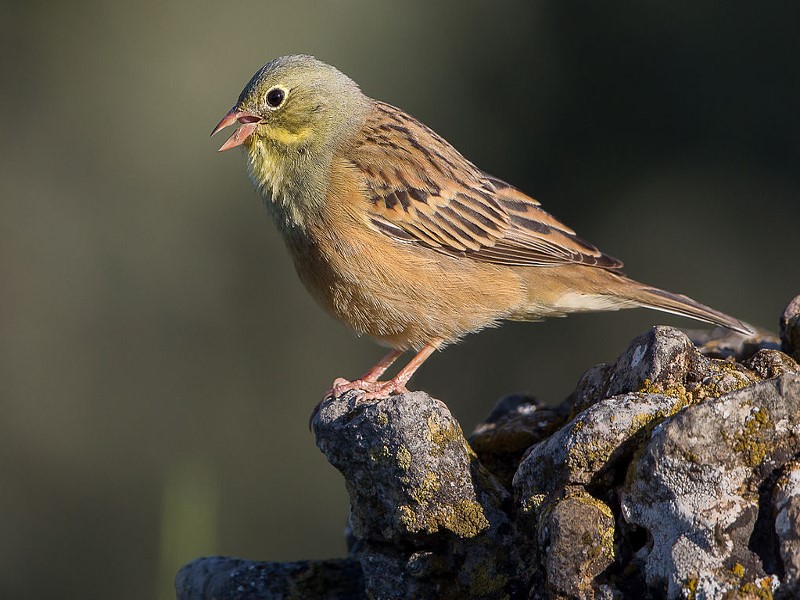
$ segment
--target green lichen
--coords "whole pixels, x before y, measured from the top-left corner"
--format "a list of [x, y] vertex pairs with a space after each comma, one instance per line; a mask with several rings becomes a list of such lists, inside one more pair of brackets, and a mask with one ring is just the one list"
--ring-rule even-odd
[[736, 577], [741, 579], [743, 577], [745, 573], [745, 569], [743, 565], [742, 564], [737, 562], [731, 567], [731, 571]]
[[470, 499], [461, 499], [452, 504], [440, 505], [435, 503], [440, 493], [442, 482], [435, 472], [427, 472], [420, 481], [412, 485], [409, 494], [414, 503], [414, 507], [407, 505], [401, 505], [398, 509], [400, 522], [411, 531], [423, 531], [427, 533], [435, 533], [441, 529], [445, 529], [463, 538], [472, 538], [490, 526], [483, 508], [477, 501]]
[[431, 510], [428, 502], [420, 503], [417, 511], [407, 505], [399, 505], [398, 510], [398, 519], [408, 529], [412, 531], [423, 531], [427, 533], [435, 533], [441, 529], [445, 529], [462, 538], [473, 538], [489, 527], [489, 522], [484, 513], [483, 507], [474, 500], [462, 499], [453, 504], [436, 510]]
[[665, 395], [675, 398], [679, 401], [679, 409], [709, 398], [715, 398], [748, 386], [760, 380], [757, 375], [734, 362], [714, 359], [707, 364], [706, 375], [700, 383], [668, 382], [670, 383], [656, 382], [646, 379], [638, 391]]
[[379, 447], [374, 447], [370, 449], [369, 456], [371, 461], [374, 462], [384, 463], [392, 459], [392, 454], [388, 446], [384, 445]]
[[405, 446], [401, 445], [398, 449], [396, 455], [396, 460], [398, 466], [401, 470], [406, 471], [410, 468], [412, 461], [412, 457], [410, 452]]
[[454, 421], [450, 421], [443, 423], [434, 415], [430, 415], [427, 420], [428, 430], [428, 439], [433, 445], [431, 454], [435, 456], [441, 456], [445, 454], [446, 450], [452, 443], [463, 440], [463, 436], [459, 426]]
[[774, 425], [771, 421], [765, 408], [755, 407], [750, 415], [746, 420], [742, 429], [733, 436], [733, 450], [742, 455], [747, 465], [751, 467], [755, 467], [761, 464], [766, 456], [774, 449]]
[[475, 567], [470, 574], [470, 596], [480, 598], [490, 598], [505, 599], [509, 597], [504, 591], [508, 583], [508, 576], [506, 575], [497, 573], [492, 563], [487, 560]]
[[697, 589], [699, 584], [699, 580], [695, 577], [693, 577], [687, 580], [685, 588], [686, 596], [687, 600], [696, 600], [697, 594]]
[[491, 525], [485, 515], [483, 507], [478, 502], [468, 499], [462, 499], [455, 504], [452, 515], [443, 522], [445, 527], [457, 535], [463, 538], [471, 538], [476, 536]]
[[612, 510], [607, 504], [596, 498], [583, 492], [579, 492], [569, 494], [565, 497], [574, 499], [597, 510], [604, 517], [609, 520], [610, 526], [604, 526], [601, 521], [598, 524], [598, 530], [593, 534], [585, 533], [583, 537], [582, 541], [587, 548], [587, 555], [591, 561], [600, 556], [602, 556], [612, 562], [615, 558], [614, 531], [614, 518]]
[[674, 398], [679, 401], [675, 405], [675, 410], [670, 414], [675, 414], [680, 409], [694, 402], [694, 395], [682, 383], [671, 383], [667, 385], [659, 382], [653, 382], [649, 379], [645, 379], [638, 391], [647, 394], [658, 394]]
[[773, 600], [773, 595], [770, 577], [765, 577], [751, 582], [745, 583], [740, 589], [743, 596], [760, 600]]

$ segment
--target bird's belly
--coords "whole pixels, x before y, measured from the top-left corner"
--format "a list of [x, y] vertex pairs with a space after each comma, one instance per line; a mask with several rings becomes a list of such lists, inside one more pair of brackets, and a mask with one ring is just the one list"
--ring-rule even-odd
[[497, 323], [517, 311], [524, 302], [525, 292], [521, 278], [511, 269], [442, 254], [426, 248], [398, 242], [379, 233], [364, 230], [349, 238], [335, 236], [329, 231], [288, 243], [300, 278], [323, 307], [360, 334], [366, 334], [386, 345], [400, 349], [418, 349], [435, 337], [451, 343], [466, 334]]

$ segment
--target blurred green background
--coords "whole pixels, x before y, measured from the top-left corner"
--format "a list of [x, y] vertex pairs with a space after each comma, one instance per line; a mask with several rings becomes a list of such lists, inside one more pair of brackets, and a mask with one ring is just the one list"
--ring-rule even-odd
[[[800, 44], [798, 3], [700, 2], [353, 2], [70, 2], [6, 0], [0, 4], [0, 469], [0, 598], [166, 599], [172, 597], [171, 581], [178, 566], [204, 553], [281, 560], [343, 556], [347, 498], [341, 479], [316, 448], [306, 418], [336, 375], [357, 376], [383, 353], [373, 342], [358, 339], [323, 313], [306, 294], [250, 183], [238, 151], [219, 155], [208, 134], [256, 69], [273, 56], [296, 52], [312, 53], [354, 77], [366, 93], [402, 107], [435, 128], [482, 168], [521, 187], [602, 249], [625, 260], [628, 275], [684, 294], [773, 330], [781, 309], [800, 289]], [[412, 383], [444, 399], [469, 431], [502, 394], [527, 389], [549, 403], [566, 397], [585, 367], [614, 359], [629, 339], [656, 322], [694, 327], [691, 322], [644, 310], [505, 326], [481, 334], [431, 359]]]

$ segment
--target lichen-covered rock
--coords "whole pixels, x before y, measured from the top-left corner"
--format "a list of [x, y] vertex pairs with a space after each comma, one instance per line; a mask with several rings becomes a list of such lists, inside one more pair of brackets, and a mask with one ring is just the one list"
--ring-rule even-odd
[[625, 467], [636, 446], [632, 442], [637, 435], [645, 433], [652, 422], [673, 414], [683, 406], [681, 400], [667, 396], [655, 394], [631, 393], [606, 399], [591, 406], [573, 418], [570, 422], [548, 438], [533, 447], [521, 463], [514, 478], [514, 490], [523, 513], [538, 512], [540, 506], [550, 494], [559, 492], [569, 486], [608, 483], [614, 479], [614, 467], [621, 463]]
[[574, 598], [593, 597], [601, 583], [598, 578], [615, 561], [614, 518], [611, 509], [602, 502], [583, 491], [576, 490], [557, 500], [543, 513], [538, 529], [538, 542], [543, 554], [543, 569], [548, 595], [554, 598]]
[[506, 518], [498, 508], [506, 493], [477, 462], [475, 455], [465, 440], [460, 427], [445, 405], [420, 392], [395, 396], [373, 402], [357, 402], [353, 394], [323, 402], [313, 422], [318, 445], [330, 462], [344, 474], [352, 505], [351, 523], [355, 537], [380, 542], [402, 542], [421, 533], [429, 535], [445, 532], [464, 538], [472, 538], [489, 529], [493, 520], [496, 526]]
[[361, 567], [357, 561], [348, 559], [288, 562], [259, 562], [227, 557], [207, 557], [195, 560], [181, 568], [176, 577], [175, 583], [178, 600], [307, 600], [313, 598], [323, 598], [327, 600], [352, 600], [365, 597]]
[[760, 349], [750, 358], [745, 361], [743, 364], [761, 378], [766, 379], [777, 377], [786, 373], [800, 373], [800, 365], [790, 356], [780, 351], [773, 349]]
[[322, 402], [313, 423], [319, 447], [344, 476], [351, 501], [351, 533], [361, 544], [356, 554], [363, 567], [366, 592], [373, 598], [426, 598], [503, 597], [514, 567], [514, 546], [509, 544], [512, 525], [503, 505], [509, 502], [509, 494], [479, 462], [463, 435], [460, 427], [444, 404], [419, 392], [367, 402], [359, 402], [354, 394]]
[[777, 538], [780, 557], [784, 573], [781, 589], [782, 595], [787, 598], [795, 598], [800, 597], [800, 460], [794, 460], [786, 465], [782, 474], [776, 484], [772, 502], [774, 521], [774, 530]]
[[758, 381], [762, 378], [740, 363], [706, 357], [701, 354], [686, 334], [670, 327], [658, 326], [634, 339], [622, 353], [614, 364], [594, 367], [584, 374], [570, 400], [572, 404], [572, 414], [576, 414], [596, 402], [616, 395], [633, 392], [655, 393], [669, 395], [687, 404], [711, 397], [716, 397]]
[[625, 520], [647, 530], [653, 545], [642, 559], [646, 581], [650, 589], [664, 589], [670, 599], [691, 593], [706, 598], [718, 598], [750, 588], [770, 592], [777, 581], [763, 567], [775, 562], [768, 547], [750, 548], [759, 516], [761, 497], [759, 491], [770, 471], [800, 453], [800, 376], [788, 374], [685, 409], [658, 427], [631, 466], [626, 485], [622, 490], [621, 511]]
[[795, 359], [800, 362], [800, 295], [794, 298], [787, 306], [781, 316], [780, 321], [780, 338], [783, 351]]
[[679, 330], [658, 326], [634, 339], [613, 364], [596, 366], [586, 371], [573, 395], [558, 408], [544, 407], [528, 396], [505, 396], [467, 441], [445, 405], [421, 392], [364, 402], [352, 394], [322, 402], [312, 425], [320, 448], [345, 479], [351, 503], [346, 560], [287, 563], [261, 563], [221, 558], [198, 559], [181, 570], [176, 581], [179, 600], [392, 599], [466, 599], [499, 600], [684, 598], [714, 600], [800, 597], [800, 368], [797, 363], [800, 296], [782, 316], [782, 352], [776, 338], [762, 332], [744, 341], [740, 336], [712, 334], [698, 348]]
[[524, 395], [511, 395], [501, 398], [485, 421], [477, 426], [469, 438], [469, 442], [482, 464], [507, 488], [511, 487], [513, 477], [520, 461], [527, 450], [536, 443], [552, 434], [564, 421], [563, 416], [557, 411], [540, 403], [535, 399]]

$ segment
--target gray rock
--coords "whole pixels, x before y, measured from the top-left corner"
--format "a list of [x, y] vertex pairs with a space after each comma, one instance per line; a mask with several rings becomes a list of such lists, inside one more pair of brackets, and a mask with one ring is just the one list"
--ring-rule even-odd
[[774, 518], [774, 526], [784, 573], [783, 585], [780, 592], [786, 597], [800, 597], [800, 460], [795, 460], [787, 464], [775, 487], [772, 503]]
[[636, 447], [632, 441], [639, 435], [643, 435], [653, 420], [660, 420], [683, 407], [682, 400], [667, 396], [655, 394], [631, 393], [610, 398], [597, 403], [580, 413], [566, 425], [548, 438], [533, 447], [521, 463], [514, 478], [514, 489], [517, 500], [524, 514], [538, 511], [541, 504], [554, 492], [559, 493], [569, 486], [608, 483], [614, 479], [614, 467], [622, 464], [623, 470]]
[[544, 515], [539, 527], [538, 541], [543, 553], [544, 570], [548, 596], [560, 598], [576, 598], [593, 597], [600, 586], [597, 577], [611, 566], [615, 559], [614, 530], [614, 519], [611, 508], [585, 492], [575, 491], [553, 503], [552, 507]]
[[576, 414], [596, 402], [617, 395], [631, 392], [660, 393], [678, 398], [687, 404], [711, 397], [716, 397], [760, 380], [759, 376], [739, 363], [704, 357], [685, 334], [670, 327], [658, 326], [634, 339], [622, 353], [614, 364], [596, 366], [584, 373], [576, 390], [570, 398], [572, 405], [572, 414]]
[[558, 411], [542, 405], [533, 398], [523, 395], [511, 395], [501, 398], [485, 421], [477, 426], [469, 438], [469, 443], [484, 466], [507, 488], [511, 487], [513, 477], [524, 454], [531, 446], [552, 434], [565, 420]]
[[323, 598], [327, 600], [352, 600], [365, 598], [362, 572], [358, 562], [350, 559], [288, 562], [260, 562], [224, 557], [208, 557], [195, 560], [181, 568], [175, 579], [177, 600], [304, 600], [314, 598]]
[[292, 598], [349, 599], [540, 599], [741, 598], [800, 598], [800, 367], [764, 333], [745, 342], [723, 335], [704, 342], [702, 353], [682, 332], [657, 326], [632, 341], [613, 364], [589, 368], [571, 397], [558, 409], [543, 407], [527, 396], [505, 396], [467, 441], [446, 406], [421, 391], [362, 403], [352, 394], [322, 402], [312, 425], [320, 448], [344, 477], [351, 503], [345, 560], [286, 563], [261, 563], [216, 557], [196, 560], [180, 570], [176, 582], [179, 600], [268, 600]]
[[460, 598], [504, 597], [515, 565], [514, 546], [510, 544], [512, 527], [505, 507], [511, 496], [480, 463], [464, 437], [460, 427], [444, 404], [420, 392], [368, 402], [358, 402], [354, 394], [322, 402], [313, 423], [318, 445], [333, 465], [342, 472], [350, 497], [352, 534], [358, 541], [356, 554], [362, 565], [367, 593], [371, 598]]
[[780, 338], [783, 351], [794, 358], [795, 360], [800, 361], [800, 295], [794, 298], [787, 306], [783, 312], [780, 319]]
[[354, 402], [354, 395], [323, 401], [313, 422], [318, 445], [331, 463], [343, 473], [351, 500], [351, 525], [356, 539], [402, 543], [420, 534], [448, 533], [464, 538], [473, 538], [506, 520], [499, 507], [507, 493], [477, 461], [458, 424], [444, 404], [419, 391], [403, 396], [394, 396], [372, 402]]
[[[645, 529], [653, 542], [643, 559], [645, 578], [649, 588], [664, 590], [668, 598], [678, 598], [692, 594], [706, 598], [719, 598], [748, 589], [771, 592], [778, 582], [774, 573], [765, 572], [764, 564], [772, 562], [771, 557], [759, 555], [749, 547], [758, 523], [760, 497], [759, 490], [770, 472], [800, 451], [800, 375], [788, 374], [685, 409], [656, 428], [641, 453], [631, 465], [626, 486], [622, 490], [621, 513], [626, 521]], [[761, 554], [769, 554], [769, 548], [759, 548]]]

